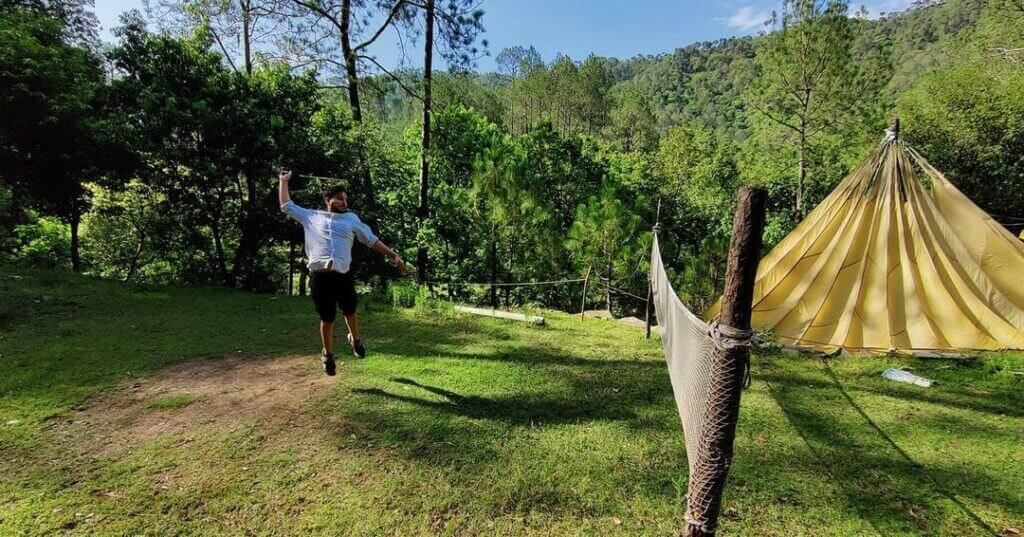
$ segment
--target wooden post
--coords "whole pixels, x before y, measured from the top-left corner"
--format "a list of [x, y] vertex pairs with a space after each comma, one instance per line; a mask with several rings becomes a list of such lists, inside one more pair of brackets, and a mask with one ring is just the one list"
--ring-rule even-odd
[[649, 283], [648, 290], [646, 301], [645, 312], [645, 339], [650, 339], [651, 329], [652, 325], [651, 320], [651, 307], [653, 291], [653, 287], [650, 281]]
[[583, 285], [583, 289], [581, 303], [581, 310], [580, 317], [581, 321], [584, 320], [585, 314], [585, 305], [587, 289], [590, 276], [591, 275], [592, 265], [588, 267], [585, 276]]
[[[701, 433], [697, 458], [688, 486], [686, 515], [687, 525], [684, 534], [688, 537], [705, 537], [715, 535], [725, 482], [732, 460], [736, 426], [745, 371], [749, 358], [749, 348], [744, 344], [725, 349], [717, 345], [712, 357], [707, 396], [707, 412]], [[744, 186], [740, 191], [730, 246], [720, 320], [723, 332], [750, 330], [752, 301], [765, 220], [766, 191]]]
[[[653, 296], [653, 285], [650, 279], [650, 271], [648, 271], [648, 290], [645, 308], [645, 339], [650, 339], [651, 329], [651, 307]], [[652, 229], [652, 237], [658, 232], [660, 224], [661, 199], [659, 198], [656, 215], [656, 222]]]
[[295, 259], [295, 247], [296, 245], [294, 239], [289, 239], [289, 254], [288, 263], [289, 267], [288, 290], [288, 295], [292, 296], [294, 293]]

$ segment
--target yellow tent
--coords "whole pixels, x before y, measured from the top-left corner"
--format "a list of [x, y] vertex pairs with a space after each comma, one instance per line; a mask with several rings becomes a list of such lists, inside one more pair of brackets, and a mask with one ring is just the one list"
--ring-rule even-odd
[[[912, 148], [891, 131], [880, 147], [760, 262], [756, 283], [752, 324], [757, 328], [772, 328], [781, 342], [828, 352], [840, 349], [858, 352], [1024, 349], [1024, 243], [975, 205]], [[717, 316], [717, 304], [707, 315]]]

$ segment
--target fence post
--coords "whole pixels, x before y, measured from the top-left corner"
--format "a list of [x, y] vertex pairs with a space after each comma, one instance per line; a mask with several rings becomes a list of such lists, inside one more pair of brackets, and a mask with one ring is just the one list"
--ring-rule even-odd
[[749, 342], [752, 301], [765, 220], [766, 191], [744, 186], [740, 191], [730, 246], [719, 326], [720, 339], [713, 352], [707, 395], [707, 411], [701, 432], [697, 458], [688, 486], [685, 536], [690, 537], [705, 537], [715, 535], [725, 481], [732, 461], [736, 427], [744, 378], [749, 362]]
[[[650, 339], [651, 329], [651, 307], [653, 296], [653, 286], [650, 277], [650, 272], [648, 269], [648, 290], [645, 311], [645, 339]], [[652, 230], [652, 237], [658, 233], [660, 225], [661, 198], [659, 198], [657, 207], [656, 220]]]
[[583, 289], [581, 301], [581, 308], [580, 317], [581, 321], [584, 320], [585, 314], [585, 308], [586, 294], [590, 275], [592, 268], [591, 264], [587, 269], [585, 276], [583, 285]]

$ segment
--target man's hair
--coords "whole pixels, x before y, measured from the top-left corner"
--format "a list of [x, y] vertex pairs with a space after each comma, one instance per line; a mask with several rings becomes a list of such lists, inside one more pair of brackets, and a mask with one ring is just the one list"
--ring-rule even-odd
[[347, 189], [342, 185], [334, 185], [325, 187], [322, 193], [322, 196], [325, 201], [329, 200], [341, 193], [346, 192], [347, 194]]

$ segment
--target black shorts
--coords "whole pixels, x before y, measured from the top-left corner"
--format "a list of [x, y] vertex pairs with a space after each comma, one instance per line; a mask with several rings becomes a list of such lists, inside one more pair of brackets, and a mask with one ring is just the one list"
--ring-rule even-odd
[[315, 308], [321, 320], [325, 322], [332, 322], [336, 319], [337, 308], [341, 309], [344, 315], [348, 316], [356, 313], [357, 303], [357, 296], [354, 283], [354, 278], [351, 272], [343, 274], [333, 271], [311, 272], [311, 291]]

